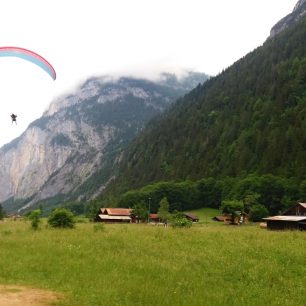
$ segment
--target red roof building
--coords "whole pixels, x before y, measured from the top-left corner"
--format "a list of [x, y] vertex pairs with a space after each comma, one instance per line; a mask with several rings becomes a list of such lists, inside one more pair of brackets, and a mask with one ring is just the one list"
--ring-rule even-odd
[[131, 214], [132, 210], [131, 209], [123, 208], [100, 208], [100, 209], [96, 217], [96, 221], [100, 222], [111, 223], [130, 223], [132, 222], [132, 218]]
[[158, 214], [152, 214], [152, 212], [149, 216], [149, 222], [159, 223], [160, 222], [160, 218], [159, 218]]

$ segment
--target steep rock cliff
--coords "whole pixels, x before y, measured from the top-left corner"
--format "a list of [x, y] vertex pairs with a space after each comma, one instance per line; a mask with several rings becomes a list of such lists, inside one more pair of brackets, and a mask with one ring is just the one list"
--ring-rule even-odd
[[299, 0], [295, 6], [292, 12], [283, 18], [272, 27], [274, 28], [271, 29], [269, 38], [273, 38], [273, 37], [286, 29], [290, 27], [301, 19], [306, 13], [306, 0]]

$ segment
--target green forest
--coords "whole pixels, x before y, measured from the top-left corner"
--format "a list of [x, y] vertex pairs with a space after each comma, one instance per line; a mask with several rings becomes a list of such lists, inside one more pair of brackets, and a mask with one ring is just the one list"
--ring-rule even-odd
[[264, 207], [266, 214], [279, 214], [298, 201], [306, 201], [306, 180], [299, 183], [295, 180], [278, 177], [269, 174], [261, 176], [250, 175], [243, 178], [238, 178], [228, 177], [221, 179], [205, 178], [195, 181], [184, 181], [178, 182], [172, 181], [155, 183], [143, 187], [139, 189], [131, 190], [124, 193], [117, 199], [116, 205], [120, 207], [132, 207], [139, 203], [148, 209], [150, 204], [150, 211], [156, 213], [158, 210], [161, 200], [166, 197], [169, 203], [169, 209], [171, 212], [176, 211], [186, 211], [203, 207], [209, 207], [219, 209], [224, 202], [229, 201], [240, 201], [243, 205], [244, 211], [251, 213], [260, 208]]
[[[273, 177], [278, 184], [282, 185], [280, 194], [273, 194], [273, 189], [267, 189], [266, 193], [270, 194], [270, 199], [264, 197], [259, 190], [253, 192], [260, 194], [259, 201], [268, 207], [270, 213], [276, 213], [294, 201], [305, 198], [301, 187], [306, 177], [306, 17], [300, 22], [272, 39], [268, 39], [264, 44], [245, 56], [223, 72], [204, 83], [180, 99], [164, 114], [153, 119], [137, 138], [124, 151], [115, 180], [108, 187], [103, 198], [106, 199], [133, 189], [147, 190], [145, 186], [167, 181], [177, 181], [179, 185], [189, 184], [190, 181], [199, 182], [212, 179], [216, 182], [236, 181], [236, 185], [242, 185], [252, 177], [260, 181]], [[194, 208], [203, 205], [218, 207], [225, 191], [220, 192], [212, 202], [199, 198], [191, 202]], [[172, 205], [177, 205], [183, 209], [192, 207], [185, 206], [182, 193], [180, 201], [172, 200]], [[244, 195], [237, 192], [236, 197], [240, 199]], [[234, 196], [228, 194], [228, 199]]]

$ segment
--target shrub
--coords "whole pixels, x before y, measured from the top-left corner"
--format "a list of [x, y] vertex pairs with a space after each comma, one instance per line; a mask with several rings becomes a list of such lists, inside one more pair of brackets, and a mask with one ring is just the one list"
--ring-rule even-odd
[[37, 230], [41, 221], [40, 216], [41, 218], [42, 212], [40, 209], [36, 209], [38, 210], [31, 211], [28, 216], [29, 220], [31, 220], [31, 225], [32, 229]]
[[57, 208], [51, 213], [48, 219], [48, 223], [51, 227], [60, 228], [73, 228], [75, 224], [75, 221], [73, 213], [67, 209], [63, 208]]
[[171, 225], [173, 227], [186, 228], [190, 228], [192, 225], [192, 221], [188, 220], [182, 213], [178, 212], [177, 212], [172, 216]]

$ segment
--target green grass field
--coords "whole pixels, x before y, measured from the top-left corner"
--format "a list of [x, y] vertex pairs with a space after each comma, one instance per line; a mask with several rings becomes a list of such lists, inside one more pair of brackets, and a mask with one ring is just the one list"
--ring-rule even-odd
[[222, 215], [222, 214], [219, 210], [211, 208], [203, 208], [194, 210], [187, 211], [193, 213], [199, 217], [199, 223], [202, 224], [210, 223], [214, 223], [216, 222], [212, 220], [212, 218], [218, 215]]
[[30, 222], [20, 221], [0, 222], [0, 284], [23, 285], [56, 291], [63, 294], [67, 298], [59, 305], [145, 305], [305, 305], [306, 261], [306, 232], [274, 232], [261, 229], [257, 225], [231, 226], [210, 222], [195, 225], [189, 229], [176, 229], [140, 224], [115, 224], [102, 227], [89, 223], [78, 224], [74, 230], [58, 230], [47, 228], [43, 225], [39, 231], [30, 230]]

